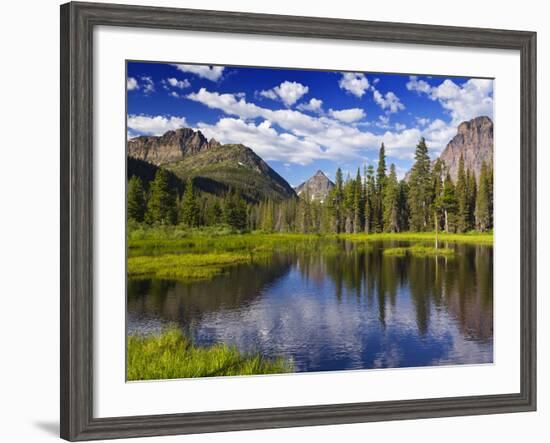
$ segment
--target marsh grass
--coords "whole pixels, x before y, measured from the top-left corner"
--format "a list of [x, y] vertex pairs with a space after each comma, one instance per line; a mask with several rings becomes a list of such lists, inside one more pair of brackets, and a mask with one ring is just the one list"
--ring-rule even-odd
[[[417, 242], [435, 241], [436, 237], [435, 232], [404, 232], [400, 233], [382, 233], [366, 234], [362, 233], [358, 234], [340, 234], [339, 237], [350, 241], [379, 241], [383, 240], [394, 241], [406, 241]], [[463, 243], [493, 244], [493, 232], [484, 233], [474, 232], [469, 232], [460, 234], [448, 233], [437, 233], [438, 241], [444, 242]]]
[[452, 257], [455, 253], [454, 249], [448, 248], [438, 248], [420, 245], [416, 245], [408, 247], [403, 247], [387, 248], [382, 251], [385, 256], [397, 256], [402, 257], [408, 254], [415, 257], [439, 256]]
[[218, 344], [208, 347], [200, 347], [193, 345], [189, 339], [184, 336], [180, 330], [173, 328], [154, 336], [129, 335], [127, 345], [127, 377], [128, 381], [202, 377], [287, 373], [293, 370], [292, 363], [282, 358], [269, 359], [257, 354], [241, 354], [235, 347], [231, 347], [224, 344]]
[[[224, 226], [195, 229], [188, 229], [177, 226], [166, 226], [148, 227], [144, 225], [130, 224], [128, 228], [128, 276], [132, 278], [145, 278], [174, 279], [182, 281], [191, 281], [211, 278], [224, 272], [231, 266], [243, 263], [251, 263], [264, 258], [274, 252], [301, 252], [331, 254], [342, 253], [341, 241], [353, 242], [356, 249], [370, 249], [372, 241], [405, 241], [419, 243], [407, 248], [386, 248], [384, 254], [390, 256], [404, 256], [407, 252], [414, 256], [453, 256], [454, 250], [446, 248], [433, 248], [426, 245], [435, 240], [435, 233], [415, 233], [335, 234], [266, 233], [258, 231], [245, 233], [236, 232]], [[438, 241], [443, 242], [493, 244], [493, 233], [476, 233], [454, 234], [438, 233]]]
[[219, 252], [217, 253], [191, 254], [170, 254], [147, 256], [141, 256], [129, 257], [127, 263], [127, 272], [129, 277], [136, 278], [149, 278], [183, 280], [194, 280], [207, 279], [224, 272], [227, 267], [242, 263], [251, 262], [261, 257], [261, 253], [239, 252]]

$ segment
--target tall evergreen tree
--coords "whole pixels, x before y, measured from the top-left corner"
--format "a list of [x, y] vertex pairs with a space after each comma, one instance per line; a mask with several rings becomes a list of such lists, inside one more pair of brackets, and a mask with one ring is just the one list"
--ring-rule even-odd
[[222, 222], [222, 210], [219, 199], [216, 197], [207, 200], [206, 203], [204, 218], [204, 223], [208, 226], [213, 226]]
[[305, 195], [301, 198], [299, 200], [297, 211], [298, 224], [298, 228], [299, 232], [303, 233], [307, 233], [311, 232], [312, 226], [312, 203], [310, 197], [306, 189]]
[[471, 217], [468, 192], [468, 186], [463, 156], [461, 155], [459, 161], [456, 189], [456, 194], [458, 203], [457, 222], [457, 228], [458, 232], [466, 232], [469, 227], [469, 221]]
[[415, 162], [412, 168], [409, 186], [409, 204], [410, 218], [409, 216], [410, 229], [417, 231], [424, 231], [430, 228], [429, 224], [432, 195], [430, 169], [430, 159], [428, 153], [428, 148], [423, 137], [416, 146], [415, 155]]
[[363, 231], [364, 227], [364, 205], [365, 207], [364, 198], [364, 190], [363, 181], [360, 173], [360, 169], [358, 167], [355, 182], [354, 202], [353, 205], [354, 216], [353, 227], [354, 233], [358, 233]]
[[467, 206], [467, 217], [466, 222], [467, 226], [467, 230], [471, 230], [475, 229], [475, 212], [477, 192], [477, 187], [475, 178], [475, 174], [468, 169], [466, 172]]
[[390, 166], [390, 173], [386, 179], [386, 183], [384, 189], [384, 230], [388, 232], [399, 232], [399, 226], [398, 220], [399, 214], [399, 185], [397, 179], [395, 166], [392, 162]]
[[174, 224], [176, 220], [177, 210], [176, 198], [177, 200], [176, 191], [169, 186], [169, 176], [166, 170], [159, 168], [156, 173], [154, 179], [150, 185], [150, 195], [145, 216], [145, 220], [149, 223], [170, 224]]
[[369, 165], [366, 170], [365, 189], [365, 208], [364, 212], [365, 222], [365, 231], [367, 234], [374, 231], [373, 227], [375, 223], [374, 220], [375, 206], [374, 202], [375, 198], [376, 190], [375, 186], [374, 169], [372, 165]]
[[336, 171], [334, 192], [332, 194], [332, 198], [331, 207], [334, 223], [334, 232], [338, 233], [342, 232], [344, 227], [343, 198], [344, 188], [343, 175], [340, 167]]
[[490, 191], [489, 178], [486, 164], [483, 161], [480, 171], [476, 202], [476, 226], [479, 231], [485, 231], [491, 228], [490, 201]]
[[143, 223], [146, 209], [146, 202], [145, 193], [141, 179], [136, 176], [132, 176], [128, 182], [127, 195], [127, 218], [139, 222]]
[[382, 231], [384, 228], [384, 196], [387, 177], [386, 176], [386, 160], [384, 143], [382, 143], [379, 152], [379, 156], [376, 177], [376, 190], [374, 199], [375, 205], [374, 230], [378, 232]]
[[409, 230], [409, 215], [408, 200], [409, 186], [406, 180], [402, 179], [399, 183], [398, 209], [398, 217], [399, 231], [405, 231]]
[[234, 190], [227, 193], [224, 200], [223, 215], [224, 222], [233, 228], [239, 230], [245, 229], [247, 225], [247, 207], [246, 203], [242, 198], [239, 193]]
[[382, 142], [379, 152], [379, 156], [377, 169], [376, 180], [377, 189], [379, 193], [382, 193], [385, 184], [387, 168], [386, 167], [386, 163], [385, 146]]
[[455, 232], [456, 228], [456, 222], [458, 205], [457, 198], [455, 191], [455, 188], [449, 173], [447, 173], [444, 181], [443, 188], [443, 192], [441, 202], [441, 207], [443, 211], [444, 217], [444, 228], [445, 232]]
[[434, 229], [438, 232], [441, 228], [443, 217], [443, 177], [444, 163], [438, 158], [433, 165], [432, 176], [433, 200], [433, 207]]
[[344, 185], [343, 198], [343, 216], [344, 230], [347, 234], [353, 232], [354, 209], [355, 195], [355, 181], [348, 177]]
[[186, 182], [185, 188], [182, 199], [181, 204], [180, 215], [180, 219], [183, 224], [188, 227], [194, 227], [198, 226], [199, 222], [199, 207], [197, 202], [197, 198], [193, 186], [193, 182], [191, 178], [188, 178]]

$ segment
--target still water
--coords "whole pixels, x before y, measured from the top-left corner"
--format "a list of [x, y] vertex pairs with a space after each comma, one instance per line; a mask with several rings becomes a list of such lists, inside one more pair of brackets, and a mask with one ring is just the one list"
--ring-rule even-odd
[[243, 352], [259, 352], [270, 357], [281, 356], [293, 361], [295, 372], [441, 365], [491, 363], [493, 358], [493, 264], [492, 245], [443, 244], [457, 251], [453, 258], [383, 256], [384, 247], [407, 246], [405, 242], [375, 242], [360, 244], [338, 241], [326, 248], [313, 251], [276, 253], [266, 259], [259, 259], [255, 263], [232, 267], [226, 273], [211, 280], [189, 283], [159, 280], [129, 280], [128, 285], [128, 332], [154, 333], [165, 325], [176, 323], [200, 346], [223, 342], [234, 345]]

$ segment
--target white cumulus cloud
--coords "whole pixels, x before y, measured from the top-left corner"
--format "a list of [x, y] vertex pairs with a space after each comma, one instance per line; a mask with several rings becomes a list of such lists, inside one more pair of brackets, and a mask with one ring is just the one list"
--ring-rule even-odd
[[271, 89], [267, 90], [260, 91], [260, 95], [274, 100], [279, 99], [287, 106], [291, 106], [297, 102], [303, 95], [307, 94], [309, 90], [309, 87], [297, 82], [284, 81], [279, 85]]
[[427, 82], [423, 80], [419, 80], [417, 76], [410, 76], [409, 81], [406, 85], [407, 90], [415, 91], [420, 93], [424, 93], [429, 94], [431, 91], [431, 86]]
[[365, 94], [365, 92], [369, 87], [369, 83], [367, 78], [364, 74], [360, 73], [343, 73], [339, 83], [340, 88], [343, 89], [360, 98]]
[[221, 66], [195, 65], [177, 64], [172, 65], [182, 72], [191, 73], [203, 78], [213, 81], [218, 81], [222, 76], [225, 68]]
[[329, 111], [329, 115], [337, 120], [347, 123], [352, 123], [362, 119], [366, 117], [366, 114], [363, 109], [359, 108], [351, 108], [349, 109], [336, 110], [330, 109]]
[[128, 77], [127, 80], [127, 90], [130, 91], [139, 89], [139, 85], [137, 80], [133, 77]]
[[127, 118], [127, 124], [130, 134], [137, 135], [161, 135], [170, 130], [174, 130], [183, 127], [187, 127], [186, 119], [183, 117], [169, 116], [164, 116], [158, 115], [156, 116], [141, 114], [139, 115], [129, 115]]
[[376, 103], [384, 110], [388, 113], [395, 113], [406, 108], [401, 102], [400, 99], [396, 96], [394, 92], [390, 91], [385, 94], [384, 95], [377, 90], [373, 88], [373, 98]]
[[323, 112], [322, 105], [323, 105], [323, 101], [319, 99], [313, 98], [312, 98], [306, 103], [302, 103], [297, 106], [297, 109], [304, 111], [308, 111], [312, 112], [319, 113]]
[[450, 115], [454, 126], [478, 116], [485, 115], [492, 118], [493, 114], [493, 84], [492, 80], [486, 79], [471, 79], [462, 84], [456, 84], [452, 79], [446, 79], [437, 86], [433, 86], [424, 80], [420, 80], [415, 76], [411, 76], [406, 86], [408, 90], [416, 91], [420, 94], [426, 94], [431, 100], [438, 101], [441, 105]]
[[179, 80], [175, 78], [169, 78], [165, 81], [167, 81], [169, 85], [176, 88], [183, 89], [187, 88], [191, 86], [190, 82], [186, 79], [182, 80]]

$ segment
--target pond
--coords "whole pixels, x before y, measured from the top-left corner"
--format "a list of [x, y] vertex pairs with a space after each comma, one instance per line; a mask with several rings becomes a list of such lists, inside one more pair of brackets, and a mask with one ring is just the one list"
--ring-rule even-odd
[[209, 345], [221, 342], [236, 346], [242, 352], [258, 352], [269, 357], [285, 357], [293, 362], [295, 372], [491, 363], [493, 359], [493, 251], [491, 245], [457, 244], [450, 243], [441, 245], [456, 250], [453, 257], [386, 256], [383, 252], [384, 248], [411, 245], [403, 241], [356, 243], [339, 240], [331, 242], [329, 246], [310, 251], [294, 250], [273, 253], [268, 257], [259, 258], [252, 263], [232, 266], [223, 274], [208, 280], [185, 283], [176, 281], [149, 279], [128, 280], [127, 333], [154, 333], [166, 325], [175, 323], [198, 345]]

